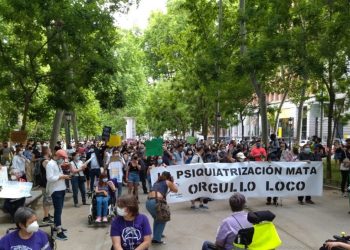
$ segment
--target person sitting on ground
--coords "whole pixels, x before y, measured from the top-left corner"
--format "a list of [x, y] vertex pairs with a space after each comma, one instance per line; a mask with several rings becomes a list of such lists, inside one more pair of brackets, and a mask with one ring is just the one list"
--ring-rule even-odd
[[118, 216], [113, 221], [111, 225], [110, 235], [112, 240], [112, 249], [117, 250], [131, 250], [129, 249], [145, 250], [149, 248], [151, 244], [151, 237], [152, 233], [150, 224], [148, 218], [143, 214], [139, 214], [139, 209], [138, 202], [135, 196], [131, 195], [123, 195], [117, 199], [117, 210]]
[[107, 175], [106, 173], [102, 173], [99, 177], [99, 179], [98, 184], [95, 189], [97, 206], [96, 207], [96, 213], [97, 215], [96, 222], [101, 222], [101, 216], [103, 217], [102, 220], [104, 222], [108, 222], [107, 216], [108, 210], [108, 203], [110, 199], [109, 190], [110, 188], [114, 193], [116, 190], [116, 188], [112, 181], [108, 181]]
[[6, 235], [0, 239], [0, 250], [19, 249], [30, 249], [51, 250], [51, 248], [48, 240], [48, 236], [44, 231], [39, 230], [39, 226], [37, 221], [37, 217], [35, 213], [31, 208], [25, 207], [20, 207], [16, 212], [14, 218], [17, 228], [18, 229]]
[[224, 219], [219, 227], [216, 238], [215, 244], [209, 241], [205, 241], [202, 246], [202, 250], [217, 249], [222, 249], [229, 250], [233, 249], [233, 243], [236, 236], [239, 230], [245, 228], [252, 227], [252, 224], [248, 221], [247, 216], [247, 212], [243, 211], [246, 203], [245, 195], [239, 193], [235, 193], [230, 197], [229, 202], [233, 214], [228, 217]]

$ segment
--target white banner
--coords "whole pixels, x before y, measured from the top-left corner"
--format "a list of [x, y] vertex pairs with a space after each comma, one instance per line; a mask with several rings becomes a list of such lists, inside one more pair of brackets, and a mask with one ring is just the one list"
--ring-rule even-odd
[[192, 200], [201, 197], [207, 197], [215, 199], [228, 199], [233, 193], [238, 192], [243, 194], [247, 197], [280, 197], [312, 195], [315, 196], [322, 196], [323, 188], [323, 175], [322, 162], [258, 162], [250, 161], [252, 162], [234, 163], [215, 163], [193, 164], [178, 166], [159, 167], [151, 169], [151, 179], [153, 184], [157, 179], [159, 174], [165, 171], [169, 171], [173, 177], [175, 182], [179, 189], [178, 193], [169, 193], [167, 196], [167, 202], [172, 203]]
[[5, 182], [7, 182], [9, 180], [8, 175], [7, 166], [2, 166], [0, 169], [0, 186]]
[[0, 198], [19, 199], [17, 198], [30, 197], [31, 195], [31, 191], [33, 184], [32, 182], [23, 182], [11, 181], [7, 181], [6, 183], [5, 181], [1, 187], [0, 194]]

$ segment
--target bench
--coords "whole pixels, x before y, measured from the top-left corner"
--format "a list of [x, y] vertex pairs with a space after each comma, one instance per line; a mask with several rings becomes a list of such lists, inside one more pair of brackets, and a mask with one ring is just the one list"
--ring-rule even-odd
[[[33, 190], [32, 189], [31, 194], [33, 196], [26, 198], [25, 202], [25, 206], [30, 207], [35, 210], [38, 204], [38, 202], [42, 196], [42, 191], [40, 190]], [[2, 209], [0, 209], [0, 223], [7, 223], [11, 222], [10, 214], [4, 213]], [[2, 208], [3, 207], [4, 199], [0, 199], [0, 208]]]

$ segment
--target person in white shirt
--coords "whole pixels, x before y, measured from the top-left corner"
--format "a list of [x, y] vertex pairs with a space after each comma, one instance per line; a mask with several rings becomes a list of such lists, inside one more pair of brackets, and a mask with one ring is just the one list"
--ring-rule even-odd
[[22, 178], [26, 179], [25, 173], [26, 171], [26, 164], [30, 162], [23, 154], [23, 149], [20, 145], [16, 146], [16, 151], [15, 155], [12, 160], [12, 164], [11, 169], [14, 170], [19, 171], [21, 175]]
[[65, 192], [66, 188], [65, 181], [70, 179], [70, 175], [64, 175], [61, 167], [65, 160], [69, 158], [65, 150], [59, 149], [61, 150], [57, 150], [53, 158], [48, 163], [46, 167], [47, 188], [49, 195], [51, 195], [54, 208], [54, 224], [56, 228], [57, 232], [56, 239], [61, 240], [67, 240], [67, 236], [63, 232], [62, 224], [61, 222], [61, 218], [64, 202]]
[[[204, 152], [204, 147], [201, 145], [200, 145], [196, 147], [196, 153], [193, 157], [191, 161], [191, 164], [204, 163], [202, 156], [203, 156]], [[199, 208], [206, 209], [208, 209], [208, 206], [206, 205], [204, 205], [204, 198], [202, 197], [200, 197], [199, 200], [200, 203]], [[195, 205], [195, 201], [197, 200], [191, 200], [191, 209], [197, 209], [197, 207]]]
[[70, 172], [72, 175], [71, 182], [73, 191], [73, 195], [74, 205], [77, 209], [79, 207], [78, 202], [78, 193], [80, 189], [80, 191], [83, 205], [88, 205], [86, 202], [86, 192], [85, 185], [86, 179], [84, 173], [84, 171], [87, 166], [87, 165], [83, 163], [80, 159], [80, 154], [76, 152], [75, 152], [73, 153], [72, 154], [72, 159], [73, 159], [70, 163]]
[[115, 185], [115, 181], [117, 183], [118, 195], [119, 198], [122, 194], [123, 178], [123, 169], [124, 165], [121, 157], [120, 154], [119, 150], [115, 148], [116, 149], [113, 149], [112, 155], [109, 159], [109, 162], [107, 162], [108, 169], [110, 178], [114, 183]]

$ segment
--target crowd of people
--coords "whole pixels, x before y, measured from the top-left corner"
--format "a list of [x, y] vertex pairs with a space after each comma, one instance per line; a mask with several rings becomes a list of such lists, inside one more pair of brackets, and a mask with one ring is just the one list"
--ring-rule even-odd
[[[102, 223], [107, 221], [107, 205], [110, 198], [110, 189], [116, 196], [117, 211], [120, 216], [112, 222], [111, 237], [114, 249], [134, 249], [136, 245], [141, 249], [146, 249], [152, 244], [163, 244], [162, 237], [166, 222], [160, 222], [156, 220], [156, 199], [165, 199], [168, 191], [177, 192], [177, 188], [168, 172], [164, 172], [152, 186], [150, 173], [153, 168], [196, 163], [203, 163], [214, 162], [227, 163], [251, 161], [321, 161], [327, 154], [318, 137], [301, 147], [292, 147], [272, 133], [269, 144], [264, 146], [259, 137], [250, 142], [244, 141], [238, 143], [233, 140], [228, 143], [211, 143], [200, 139], [194, 145], [182, 140], [163, 141], [163, 154], [158, 156], [146, 156], [145, 144], [140, 141], [123, 142], [120, 147], [110, 147], [101, 142], [89, 141], [73, 144], [68, 144], [64, 149], [61, 142], [57, 142], [52, 153], [47, 142], [30, 142], [24, 146], [19, 144], [12, 148], [6, 142], [1, 145], [0, 152], [1, 165], [9, 168], [11, 180], [34, 182], [34, 186], [41, 188], [43, 195], [43, 206], [44, 216], [41, 222], [53, 224], [57, 233], [55, 239], [64, 240], [68, 238], [65, 233], [66, 229], [62, 227], [62, 211], [64, 207], [64, 198], [67, 192], [72, 192], [74, 205], [78, 209], [81, 205], [90, 205], [87, 201], [87, 196], [93, 192], [97, 195], [97, 214], [96, 223]], [[334, 158], [342, 176], [341, 190], [345, 196], [348, 180], [350, 161], [350, 139], [346, 139], [346, 145], [342, 145], [336, 142], [334, 146]], [[139, 214], [139, 191], [148, 195], [145, 207], [154, 220], [153, 227], [153, 235], [147, 217]], [[135, 242], [123, 236], [125, 231], [121, 224], [127, 227], [137, 229], [142, 236], [142, 240]], [[241, 211], [245, 201], [241, 196], [235, 196], [230, 203], [234, 213], [241, 218]], [[190, 209], [208, 209], [208, 198], [199, 197], [195, 200], [191, 200]], [[24, 205], [23, 200], [13, 204], [9, 201], [4, 202], [11, 208], [13, 220], [17, 221], [15, 211], [24, 212], [18, 209]], [[225, 239], [231, 241], [232, 235], [226, 235], [224, 231], [220, 231], [220, 236], [225, 238], [217, 238], [216, 244], [227, 249]], [[298, 198], [299, 204], [309, 203], [314, 204], [310, 196], [302, 197]], [[266, 205], [278, 204], [278, 197], [267, 197]], [[18, 224], [19, 233], [29, 223], [21, 221], [22, 227]], [[127, 188], [127, 195], [123, 195], [123, 188]], [[49, 213], [52, 206], [54, 209], [53, 216]], [[195, 202], [199, 202], [198, 208]], [[207, 245], [202, 249], [208, 249]]]

